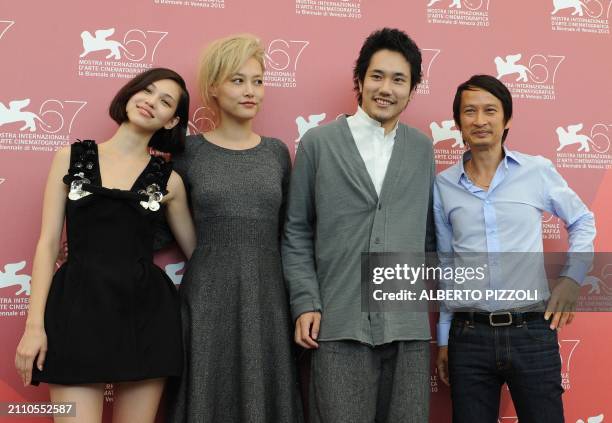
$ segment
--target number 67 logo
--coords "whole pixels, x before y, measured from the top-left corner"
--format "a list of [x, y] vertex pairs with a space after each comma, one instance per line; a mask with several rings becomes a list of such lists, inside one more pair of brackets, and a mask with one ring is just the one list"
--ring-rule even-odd
[[280, 39], [276, 39], [271, 41], [265, 53], [265, 62], [267, 67], [276, 71], [296, 71], [300, 57], [304, 50], [309, 45], [309, 41], [288, 40]]
[[37, 129], [37, 122], [41, 124], [39, 128], [46, 133], [57, 133], [68, 125], [67, 133], [71, 133], [73, 123], [76, 117], [88, 102], [84, 101], [48, 99], [41, 104], [38, 114], [24, 109], [30, 104], [30, 98], [10, 101], [7, 107], [0, 101], [0, 125], [17, 123], [22, 122], [23, 124], [19, 131], [29, 130], [34, 133]]
[[530, 57], [527, 65], [518, 62], [523, 58], [521, 53], [507, 55], [503, 58], [499, 56], [495, 57], [494, 62], [496, 67], [498, 79], [508, 76], [516, 76], [515, 82], [531, 82], [539, 84], [550, 83], [555, 83], [557, 72], [561, 64], [565, 60], [565, 56], [536, 54]]

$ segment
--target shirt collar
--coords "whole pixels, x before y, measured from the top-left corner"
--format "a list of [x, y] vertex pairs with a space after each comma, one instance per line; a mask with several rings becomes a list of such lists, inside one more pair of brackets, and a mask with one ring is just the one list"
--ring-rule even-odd
[[[359, 123], [359, 125], [369, 129], [382, 129], [382, 126], [380, 122], [372, 118], [359, 106], [358, 107], [357, 111], [354, 116], [355, 117], [355, 121]], [[384, 136], [394, 138], [399, 124], [399, 119], [393, 129], [389, 133]]]
[[508, 161], [512, 161], [519, 165], [521, 165], [522, 164], [520, 159], [514, 151], [508, 150], [504, 147], [503, 147], [505, 155], [504, 159], [505, 161], [505, 166], [508, 167]]
[[[516, 153], [512, 151], [507, 149], [503, 145], [504, 157], [502, 160], [502, 162], [505, 168], [508, 169], [508, 164], [513, 162], [517, 164], [517, 165], [521, 165], [521, 162]], [[464, 165], [467, 160], [471, 159], [472, 153], [469, 149], [463, 153], [462, 159], [460, 162], [460, 170], [459, 175], [457, 181], [459, 183], [464, 175], [467, 176]]]

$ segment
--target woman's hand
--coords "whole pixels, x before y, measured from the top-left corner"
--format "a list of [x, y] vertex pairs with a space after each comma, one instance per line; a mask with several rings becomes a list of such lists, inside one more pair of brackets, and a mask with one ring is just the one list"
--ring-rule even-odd
[[17, 349], [15, 359], [15, 365], [25, 386], [31, 383], [34, 360], [37, 359], [36, 365], [38, 369], [42, 369], [47, 350], [47, 338], [44, 327], [44, 318], [47, 299], [50, 288], [56, 261], [60, 249], [60, 245], [65, 216], [66, 199], [68, 191], [62, 179], [69, 169], [71, 149], [70, 147], [64, 147], [56, 153], [51, 166], [44, 195], [41, 231], [34, 256], [28, 314], [24, 332]]
[[17, 348], [15, 359], [15, 366], [25, 386], [30, 385], [32, 378], [32, 372], [34, 360], [36, 359], [36, 365], [39, 370], [42, 370], [46, 355], [47, 349], [47, 337], [44, 328], [26, 328]]

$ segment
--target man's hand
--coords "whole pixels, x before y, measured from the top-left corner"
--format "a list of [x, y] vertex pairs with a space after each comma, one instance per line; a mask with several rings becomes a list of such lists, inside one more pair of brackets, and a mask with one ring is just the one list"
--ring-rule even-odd
[[309, 349], [318, 348], [318, 343], [314, 341], [318, 338], [321, 316], [321, 312], [307, 312], [300, 315], [296, 321], [295, 334], [295, 342], [304, 348]]
[[550, 326], [551, 330], [560, 329], [567, 324], [571, 323], [574, 317], [574, 312], [577, 300], [580, 290], [580, 285], [570, 278], [566, 277], [561, 277], [552, 292], [549, 300], [545, 314], [545, 319], [549, 320], [552, 315], [553, 318]]
[[439, 346], [438, 348], [437, 365], [438, 375], [440, 379], [446, 386], [450, 386], [449, 378], [448, 365], [448, 346]]

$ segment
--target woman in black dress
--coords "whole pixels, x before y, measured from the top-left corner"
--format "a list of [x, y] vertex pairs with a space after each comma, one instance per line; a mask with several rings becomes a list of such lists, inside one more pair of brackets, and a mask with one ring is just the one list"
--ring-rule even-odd
[[[171, 153], [183, 150], [188, 116], [189, 98], [183, 79], [171, 70], [158, 68], [150, 70], [134, 78], [118, 92], [110, 106], [110, 115], [120, 126], [108, 141], [98, 145], [93, 141], [78, 142], [58, 152], [53, 161], [45, 190], [41, 233], [34, 260], [29, 312], [24, 333], [17, 349], [15, 363], [25, 385], [48, 382], [52, 402], [75, 402], [76, 417], [56, 417], [56, 422], [100, 422], [102, 417], [104, 383], [115, 383], [113, 422], [153, 422], [166, 378], [180, 375], [182, 370], [182, 350], [178, 295], [170, 279], [153, 262], [153, 234], [164, 210], [174, 235], [186, 256], [190, 257], [195, 247], [195, 235], [182, 180], [172, 169], [172, 164], [149, 155], [149, 147]], [[65, 219], [71, 257], [52, 275]]]

